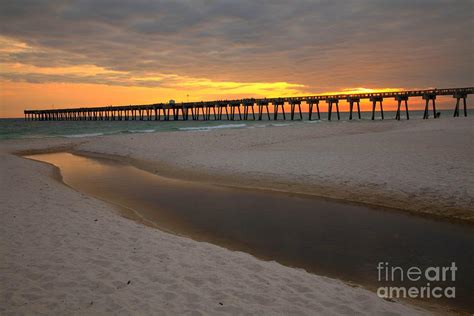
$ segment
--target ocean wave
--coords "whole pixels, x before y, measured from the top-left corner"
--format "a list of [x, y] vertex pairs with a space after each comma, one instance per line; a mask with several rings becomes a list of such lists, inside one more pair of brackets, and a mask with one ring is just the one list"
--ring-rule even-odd
[[152, 133], [157, 131], [154, 129], [145, 129], [143, 130], [129, 130], [126, 132], [133, 133]]
[[271, 123], [270, 125], [276, 127], [289, 126], [292, 124], [288, 123]]
[[103, 133], [85, 133], [83, 134], [77, 134], [65, 135], [61, 135], [61, 137], [72, 138], [92, 137], [97, 136], [102, 136], [105, 134]]
[[191, 127], [186, 127], [178, 128], [178, 130], [183, 131], [207, 131], [215, 129], [219, 129], [238, 128], [242, 128], [247, 126], [247, 124], [225, 124], [221, 125], [213, 126]]
[[[17, 138], [32, 139], [39, 139], [48, 138], [52, 138], [56, 137], [53, 135], [40, 135], [35, 134], [31, 135], [13, 135], [12, 139], [13, 138]], [[8, 137], [7, 138], [8, 140]]]

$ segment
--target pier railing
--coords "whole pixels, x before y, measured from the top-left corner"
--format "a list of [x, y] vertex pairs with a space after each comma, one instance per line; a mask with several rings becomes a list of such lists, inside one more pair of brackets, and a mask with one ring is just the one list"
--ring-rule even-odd
[[313, 118], [313, 109], [320, 120], [319, 102], [323, 101], [327, 103], [328, 109], [328, 119], [331, 120], [334, 107], [337, 114], [337, 118], [340, 119], [339, 110], [339, 101], [344, 101], [349, 104], [350, 120], [353, 116], [353, 107], [357, 104], [358, 116], [360, 120], [360, 100], [369, 99], [372, 104], [372, 120], [374, 120], [377, 105], [380, 105], [381, 118], [384, 119], [383, 108], [383, 99], [392, 98], [398, 102], [396, 117], [399, 121], [401, 117], [401, 108], [404, 104], [407, 119], [409, 119], [409, 113], [408, 102], [409, 98], [421, 97], [425, 102], [424, 119], [429, 118], [429, 108], [431, 104], [434, 119], [438, 116], [435, 101], [437, 96], [453, 96], [456, 100], [453, 116], [459, 116], [459, 108], [462, 102], [465, 117], [467, 114], [467, 96], [474, 93], [474, 87], [458, 88], [417, 90], [347, 94], [321, 95], [271, 98], [250, 98], [231, 100], [222, 100], [195, 102], [169, 103], [162, 103], [139, 105], [88, 107], [40, 110], [24, 110], [25, 120], [48, 121], [65, 120], [69, 121], [82, 120], [195, 120], [201, 119], [206, 120], [234, 120], [238, 114], [240, 120], [256, 119], [261, 120], [265, 117], [271, 119], [269, 105], [273, 105], [273, 119], [278, 119], [280, 109], [285, 120], [284, 104], [290, 105], [290, 118], [294, 120], [297, 109], [297, 118], [303, 119], [301, 111], [301, 102], [307, 103], [309, 110], [309, 120]]

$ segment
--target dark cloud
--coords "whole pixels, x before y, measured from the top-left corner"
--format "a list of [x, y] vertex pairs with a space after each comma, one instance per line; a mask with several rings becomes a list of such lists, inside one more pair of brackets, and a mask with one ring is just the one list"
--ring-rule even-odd
[[[474, 77], [474, 1], [404, 1], [235, 1], [199, 0], [177, 1], [52, 1], [19, 1], [3, 1], [0, 5], [0, 34], [24, 41], [39, 50], [2, 54], [2, 60], [19, 62], [42, 66], [93, 64], [108, 69], [129, 72], [137, 76], [147, 73], [166, 73], [220, 80], [245, 82], [282, 81], [305, 84], [314, 91], [358, 86], [381, 87], [386, 86], [397, 87], [460, 86], [472, 85]], [[114, 82], [116, 79], [94, 78]]]
[[86, 75], [74, 74], [53, 74], [31, 73], [0, 72], [0, 78], [11, 81], [34, 83], [72, 83], [101, 84], [119, 86], [131, 86], [154, 87], [160, 87], [164, 88], [168, 87], [172, 87], [178, 84], [179, 82], [175, 80], [166, 78], [161, 80], [146, 80], [129, 78], [127, 75], [105, 74]]

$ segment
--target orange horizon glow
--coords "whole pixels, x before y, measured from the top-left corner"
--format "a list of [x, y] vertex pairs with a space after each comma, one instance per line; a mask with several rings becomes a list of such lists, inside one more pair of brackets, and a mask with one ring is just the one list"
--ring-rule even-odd
[[[360, 88], [347, 88], [336, 91], [317, 93], [302, 93], [287, 83], [266, 83], [244, 84], [225, 82], [210, 82], [211, 87], [207, 86], [194, 90], [193, 95], [186, 90], [167, 88], [158, 88], [118, 86], [95, 84], [69, 83], [33, 83], [0, 81], [0, 117], [5, 118], [23, 117], [23, 110], [89, 107], [116, 105], [149, 104], [167, 102], [172, 99], [177, 102], [198, 101], [208, 101], [221, 99], [262, 98], [299, 96], [308, 95], [322, 95], [347, 94], [402, 91], [405, 89], [385, 88], [380, 89]], [[449, 97], [440, 97], [437, 101], [439, 109], [450, 109], [453, 103]], [[419, 110], [424, 108], [424, 101], [419, 98], [414, 98], [409, 101], [410, 110]], [[384, 101], [384, 111], [396, 110], [396, 101], [388, 98]], [[361, 111], [370, 111], [372, 106], [368, 100], [361, 100]], [[345, 101], [339, 104], [340, 111], [349, 111]], [[320, 102], [320, 112], [325, 112], [327, 107], [325, 102]], [[302, 111], [308, 111], [308, 105], [302, 104]], [[220, 89], [226, 87], [229, 94], [222, 93]]]
[[[311, 91], [307, 86], [294, 82], [279, 81], [271, 82], [249, 82], [221, 81], [180, 75], [151, 72], [136, 73], [112, 70], [90, 64], [51, 67], [30, 65], [17, 62], [0, 62], [1, 73], [19, 77], [17, 80], [0, 79], [0, 117], [23, 117], [23, 110], [88, 107], [115, 105], [148, 104], [166, 102], [172, 99], [177, 102], [198, 101], [209, 101], [223, 99], [264, 98], [301, 96], [310, 95], [328, 95], [402, 91], [404, 88], [393, 88], [387, 87], [371, 88], [363, 87], [341, 88], [337, 91], [319, 92]], [[23, 42], [0, 35], [0, 53], [8, 54], [29, 51], [42, 51], [41, 48], [32, 47]], [[410, 100], [410, 109], [419, 109], [423, 106], [421, 100]], [[384, 104], [385, 110], [393, 110], [396, 106], [395, 101], [388, 100]], [[371, 105], [366, 101], [361, 101], [361, 111], [371, 110]], [[348, 110], [344, 102], [339, 105], [341, 111]], [[320, 108], [322, 112], [326, 110], [325, 103], [321, 103]], [[302, 104], [303, 112], [308, 110], [307, 105]]]

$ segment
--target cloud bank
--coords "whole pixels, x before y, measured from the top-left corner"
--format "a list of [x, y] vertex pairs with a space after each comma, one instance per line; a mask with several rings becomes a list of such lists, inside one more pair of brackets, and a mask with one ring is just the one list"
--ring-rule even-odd
[[[348, 87], [439, 87], [472, 85], [474, 81], [474, 1], [404, 1], [280, 1], [212, 0], [156, 1], [141, 0], [109, 1], [18, 0], [0, 2], [0, 45], [1, 77], [7, 81], [92, 83], [129, 86], [178, 87], [189, 79], [213, 82], [258, 83], [284, 82], [306, 91], [317, 92], [332, 91]], [[93, 65], [102, 71], [83, 73], [53, 73], [38, 70], [62, 67], [78, 67], [82, 65]], [[19, 71], [13, 65], [29, 65], [39, 71]]]

